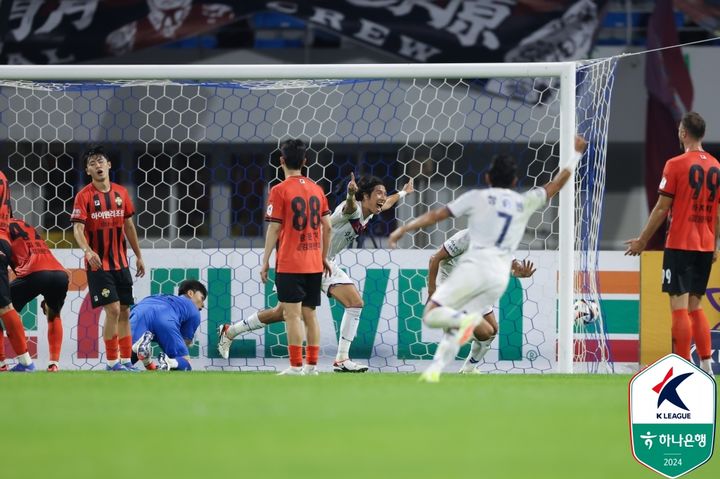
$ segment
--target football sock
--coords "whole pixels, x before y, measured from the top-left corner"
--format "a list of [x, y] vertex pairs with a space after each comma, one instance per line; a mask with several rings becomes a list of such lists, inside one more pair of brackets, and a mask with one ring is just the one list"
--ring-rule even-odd
[[63, 337], [63, 327], [61, 319], [58, 315], [52, 318], [49, 318], [48, 323], [48, 333], [49, 355], [50, 362], [55, 362], [59, 361]]
[[22, 355], [28, 351], [27, 346], [27, 342], [23, 325], [21, 319], [16, 310], [11, 309], [0, 317], [3, 321], [8, 338], [16, 355]]
[[26, 352], [16, 357], [16, 361], [23, 365], [27, 366], [31, 364], [32, 360], [28, 352]]
[[672, 311], [672, 336], [674, 347], [674, 352], [690, 362], [690, 350], [692, 337], [690, 320], [687, 309], [680, 309]]
[[452, 332], [446, 332], [439, 344], [435, 354], [431, 366], [427, 369], [441, 372], [455, 358], [460, 348], [457, 339], [458, 331], [454, 331]]
[[464, 313], [448, 307], [438, 306], [425, 315], [423, 320], [427, 326], [434, 328], [442, 328], [446, 329], [451, 328], [459, 328], [460, 325], [464, 316]]
[[192, 370], [190, 363], [183, 357], [179, 357], [174, 359], [176, 363], [176, 366], [172, 369], [184, 371], [188, 371]]
[[112, 367], [117, 363], [119, 354], [119, 342], [117, 336], [114, 336], [110, 339], [104, 339], [105, 346], [106, 352], [106, 361], [108, 365]]
[[319, 354], [319, 346], [315, 345], [316, 346], [306, 346], [306, 363], [309, 365], [317, 365]]
[[247, 318], [239, 321], [230, 325], [227, 332], [227, 337], [231, 339], [235, 338], [238, 334], [259, 329], [264, 327], [266, 325], [264, 323], [260, 322], [257, 311]]
[[124, 336], [118, 339], [118, 343], [120, 351], [121, 364], [122, 362], [124, 364], [130, 361], [132, 353], [132, 337], [128, 335], [129, 336]]
[[469, 359], [471, 363], [476, 363], [482, 360], [487, 353], [490, 349], [491, 345], [495, 338], [495, 336], [493, 336], [488, 339], [481, 341], [475, 338], [474, 337], [471, 343], [471, 349]]
[[288, 345], [290, 364], [293, 367], [303, 367], [303, 353], [302, 349], [303, 349], [301, 345]]
[[359, 323], [359, 319], [363, 308], [346, 308], [341, 321], [340, 330], [340, 335], [336, 360], [341, 361], [348, 359], [350, 346], [356, 335]]
[[709, 323], [702, 308], [689, 313], [691, 321], [693, 336], [696, 346], [699, 358], [702, 359], [710, 359], [712, 354], [711, 345], [711, 336]]

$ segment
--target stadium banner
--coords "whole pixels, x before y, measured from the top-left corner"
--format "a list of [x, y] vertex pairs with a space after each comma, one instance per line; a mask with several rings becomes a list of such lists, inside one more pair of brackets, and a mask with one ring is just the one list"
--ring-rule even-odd
[[[640, 365], [649, 365], [672, 352], [672, 338], [671, 333], [672, 319], [668, 295], [661, 290], [663, 274], [662, 266], [663, 258], [663, 251], [648, 251], [641, 254], [640, 332]], [[720, 373], [720, 267], [715, 263], [712, 269], [702, 306], [710, 324], [711, 332], [713, 367], [716, 374]], [[691, 351], [694, 360], [698, 363], [694, 342]]]
[[244, 1], [197, 0], [114, 2], [96, 0], [76, 1], [11, 0], [0, 3], [0, 25], [3, 41], [0, 45], [0, 62], [8, 64], [38, 64], [71, 63], [124, 54], [149, 47], [200, 35], [258, 13], [273, 12], [291, 16], [320, 28], [410, 61], [423, 62], [513, 62], [560, 61], [585, 57], [591, 49], [601, 10], [608, 0], [546, 0], [539, 2], [524, 0], [392, 0]]
[[[253, 312], [277, 304], [272, 283], [263, 284], [258, 280], [262, 249], [220, 249], [204, 250], [170, 249], [148, 249], [143, 252], [148, 275], [136, 279], [134, 293], [137, 300], [151, 294], [175, 294], [177, 283], [187, 278], [198, 278], [208, 285], [208, 296], [195, 343], [190, 350], [194, 369], [265, 370], [286, 366], [287, 351], [284, 324], [278, 324], [246, 334], [234, 341], [230, 360], [224, 360], [217, 354], [217, 325], [240, 320]], [[357, 336], [351, 348], [352, 357], [371, 366], [374, 371], [411, 372], [423, 367], [434, 353], [442, 332], [424, 327], [421, 318], [426, 298], [426, 275], [431, 250], [407, 250], [362, 249], [343, 251], [338, 261], [356, 282], [363, 296], [364, 306]], [[525, 279], [512, 278], [496, 312], [500, 327], [498, 336], [482, 367], [489, 372], [553, 372], [555, 365], [556, 337], [557, 254], [533, 250], [528, 257], [538, 269], [533, 277]], [[613, 360], [622, 363], [637, 363], [638, 339], [638, 282], [637, 259], [623, 256], [621, 252], [606, 252], [601, 255], [600, 283], [603, 299], [601, 304]], [[71, 287], [62, 314], [65, 334], [61, 359], [62, 369], [91, 369], [101, 367], [105, 348], [100, 336], [105, 313], [90, 306], [85, 274], [72, 250], [56, 249], [55, 255], [66, 266], [77, 265], [72, 271]], [[342, 306], [324, 298], [318, 313], [322, 333], [320, 370], [329, 370], [337, 347], [337, 335], [343, 312]], [[21, 312], [34, 354], [42, 367], [46, 364], [48, 355], [46, 322], [36, 299]], [[457, 356], [464, 358], [467, 353], [466, 345]]]

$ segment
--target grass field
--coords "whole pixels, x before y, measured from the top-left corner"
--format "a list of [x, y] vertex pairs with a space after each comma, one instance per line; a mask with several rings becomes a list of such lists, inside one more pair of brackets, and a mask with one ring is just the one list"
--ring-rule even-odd
[[[281, 377], [260, 373], [146, 373], [64, 372], [55, 374], [0, 374], [3, 399], [0, 477], [15, 478], [268, 478], [382, 478], [386, 477], [481, 478], [640, 478], [661, 477], [634, 461], [629, 446], [627, 395], [628, 376], [445, 375], [439, 385], [418, 384], [417, 375], [395, 374], [338, 375], [327, 374], [316, 377]], [[717, 456], [685, 478], [720, 478], [720, 460]]]

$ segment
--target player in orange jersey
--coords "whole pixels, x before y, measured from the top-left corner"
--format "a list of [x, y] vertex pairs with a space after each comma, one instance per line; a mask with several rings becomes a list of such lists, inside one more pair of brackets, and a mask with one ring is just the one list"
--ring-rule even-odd
[[[319, 354], [320, 331], [315, 309], [320, 305], [322, 276], [324, 271], [331, 271], [327, 258], [331, 236], [330, 210], [323, 190], [311, 180], [301, 174], [301, 168], [306, 164], [305, 145], [301, 140], [288, 140], [281, 144], [280, 162], [286, 179], [271, 189], [265, 218], [269, 223], [261, 272], [262, 281], [267, 282], [270, 257], [273, 249], [277, 248], [275, 285], [286, 324], [291, 367], [280, 373], [290, 375], [317, 374], [316, 367]], [[306, 332], [306, 366], [304, 369], [302, 347], [304, 332]]]
[[103, 306], [106, 315], [103, 336], [106, 349], [106, 369], [115, 371], [136, 370], [132, 364], [132, 340], [129, 319], [129, 308], [134, 302], [132, 289], [133, 283], [129, 268], [125, 238], [129, 241], [136, 257], [136, 277], [144, 276], [145, 270], [136, 230], [132, 217], [135, 212], [133, 204], [125, 188], [110, 181], [109, 173], [111, 162], [101, 147], [92, 147], [82, 156], [86, 174], [92, 178], [92, 182], [82, 189], [76, 196], [71, 219], [75, 240], [84, 253], [89, 290], [93, 307]]
[[711, 268], [717, 257], [716, 247], [718, 238], [718, 203], [720, 199], [720, 163], [703, 149], [701, 141], [705, 133], [705, 121], [698, 113], [690, 112], [683, 117], [680, 123], [678, 133], [683, 154], [667, 161], [659, 187], [659, 198], [646, 224], [639, 237], [627, 241], [626, 255], [638, 256], [645, 248], [648, 241], [667, 217], [669, 222], [663, 258], [663, 277], [662, 290], [669, 294], [672, 313], [672, 335], [676, 354], [690, 361], [691, 342], [694, 337], [701, 367], [712, 375], [711, 340], [709, 324], [700, 303], [705, 294]]
[[52, 253], [43, 239], [34, 228], [21, 220], [11, 218], [9, 225], [9, 232], [12, 251], [11, 266], [16, 275], [16, 279], [10, 284], [13, 305], [20, 313], [30, 301], [39, 295], [43, 296], [42, 306], [48, 321], [49, 362], [47, 370], [51, 372], [58, 371], [63, 334], [63, 330], [60, 315], [66, 296], [69, 282], [68, 274]]
[[[11, 215], [9, 184], [4, 173], [0, 170], [0, 318], [8, 335], [12, 347], [16, 354], [16, 364], [11, 370], [17, 372], [35, 371], [35, 367], [28, 352], [27, 341], [20, 316], [13, 306], [9, 282], [8, 269], [12, 255], [9, 232], [9, 223]], [[0, 362], [0, 370], [8, 370], [3, 358]]]

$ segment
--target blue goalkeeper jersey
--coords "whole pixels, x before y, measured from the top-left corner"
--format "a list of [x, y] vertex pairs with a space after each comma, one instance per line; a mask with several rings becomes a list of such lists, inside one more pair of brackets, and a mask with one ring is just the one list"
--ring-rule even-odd
[[177, 329], [180, 333], [183, 339], [192, 340], [201, 321], [200, 311], [197, 308], [187, 296], [165, 295], [155, 295], [144, 298], [132, 310], [134, 316], [144, 316], [146, 321], [154, 324], [154, 326], [165, 329], [166, 328]]

